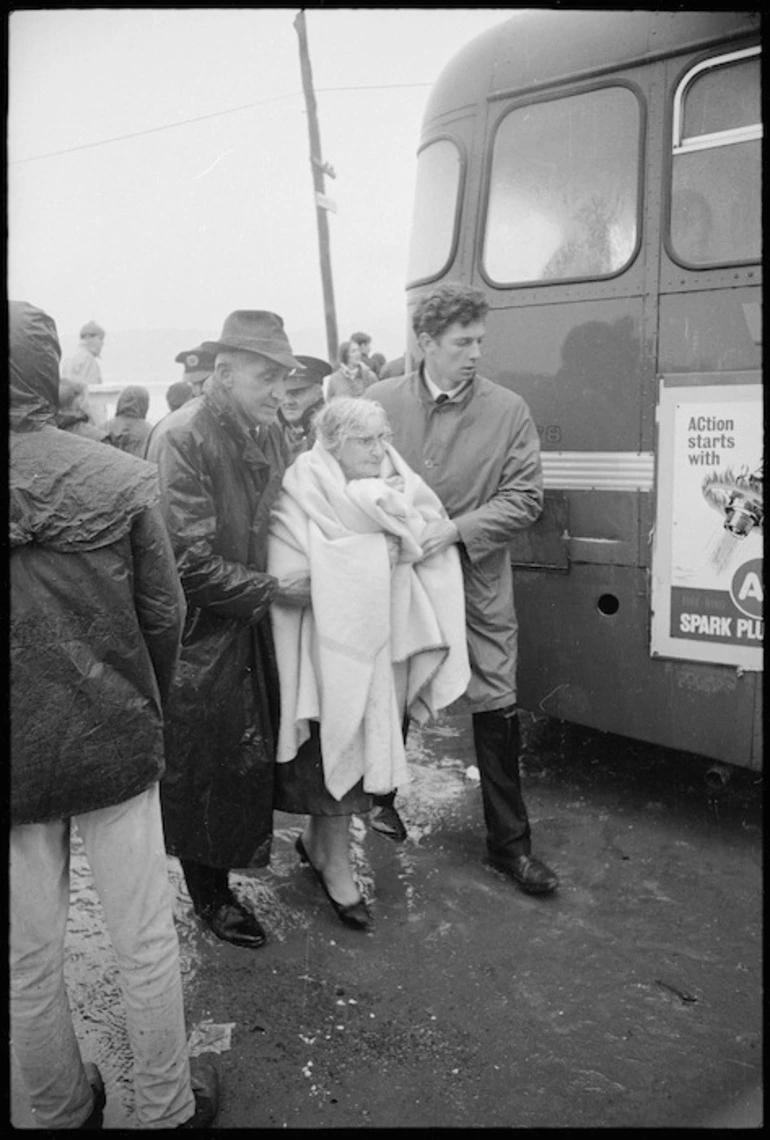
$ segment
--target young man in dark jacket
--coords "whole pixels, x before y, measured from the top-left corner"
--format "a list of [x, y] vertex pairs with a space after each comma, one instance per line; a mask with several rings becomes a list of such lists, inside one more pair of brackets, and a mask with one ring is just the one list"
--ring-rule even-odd
[[164, 419], [162, 432], [154, 433], [147, 456], [158, 465], [162, 506], [188, 608], [179, 668], [169, 698], [166, 726], [166, 771], [161, 790], [167, 849], [179, 858], [195, 911], [218, 938], [246, 948], [258, 948], [267, 936], [258, 919], [230, 890], [229, 871], [268, 864], [272, 837], [272, 795], [279, 692], [268, 610], [273, 599], [301, 605], [309, 601], [309, 587], [283, 589], [265, 570], [268, 520], [289, 459], [278, 416], [289, 374], [302, 366], [294, 357], [280, 317], [267, 311], [238, 311], [227, 317], [220, 340], [201, 346], [215, 356], [216, 365], [201, 394]]
[[83, 1063], [69, 1010], [64, 979], [64, 948], [69, 902], [70, 828], [75, 821], [91, 868], [121, 972], [128, 1035], [135, 1061], [135, 1113], [139, 1128], [206, 1127], [216, 1113], [216, 1073], [209, 1068], [191, 1083], [177, 942], [170, 899], [158, 791], [163, 765], [163, 706], [177, 658], [184, 608], [171, 550], [158, 507], [157, 477], [149, 464], [56, 428], [60, 349], [54, 322], [43, 311], [23, 302], [9, 302], [10, 364], [11, 790], [10, 891], [11, 1039], [37, 1127], [52, 1130], [101, 1126], [106, 1095], [96, 1065]]

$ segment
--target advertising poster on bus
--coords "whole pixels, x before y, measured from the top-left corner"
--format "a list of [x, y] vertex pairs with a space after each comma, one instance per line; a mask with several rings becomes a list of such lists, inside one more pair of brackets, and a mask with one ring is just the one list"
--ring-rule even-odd
[[762, 670], [763, 616], [763, 422], [761, 385], [741, 382], [736, 375], [717, 385], [704, 385], [684, 377], [664, 378], [658, 411], [658, 464], [653, 559], [651, 653], [658, 656], [732, 665], [749, 670]]

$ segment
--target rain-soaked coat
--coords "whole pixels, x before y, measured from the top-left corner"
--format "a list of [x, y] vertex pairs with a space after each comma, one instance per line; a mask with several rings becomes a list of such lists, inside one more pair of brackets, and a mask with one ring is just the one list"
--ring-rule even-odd
[[10, 659], [11, 681], [11, 823], [45, 822], [103, 808], [132, 798], [158, 780], [163, 770], [162, 699], [168, 690], [179, 647], [185, 608], [169, 541], [159, 510], [157, 477], [151, 465], [57, 428], [59, 345], [53, 320], [41, 311], [23, 302], [9, 303], [10, 350], [9, 512], [11, 599]]
[[287, 457], [280, 426], [260, 429], [258, 438], [239, 417], [224, 390], [210, 379], [202, 397], [189, 402], [164, 419], [162, 432], [154, 434], [150, 456], [159, 466], [162, 504], [188, 606], [181, 658], [168, 708], [167, 727], [167, 773], [161, 787], [167, 849], [178, 857], [220, 868], [259, 866], [268, 863], [272, 836], [272, 790], [278, 719], [278, 682], [268, 612], [277, 582], [265, 572], [267, 529], [270, 510], [280, 490]]
[[138, 385], [130, 385], [122, 390], [119, 395], [116, 408], [116, 415], [104, 425], [104, 430], [110, 443], [119, 449], [143, 458], [152, 427], [146, 420], [149, 404], [149, 393], [146, 388]]
[[538, 435], [528, 408], [521, 397], [478, 375], [458, 399], [436, 405], [419, 371], [375, 383], [364, 394], [384, 407], [394, 433], [393, 445], [439, 496], [458, 530], [465, 588], [468, 648], [472, 674], [466, 694], [456, 707], [478, 712], [504, 708], [515, 703], [518, 631], [508, 544], [515, 533], [536, 521], [542, 511], [543, 483]]

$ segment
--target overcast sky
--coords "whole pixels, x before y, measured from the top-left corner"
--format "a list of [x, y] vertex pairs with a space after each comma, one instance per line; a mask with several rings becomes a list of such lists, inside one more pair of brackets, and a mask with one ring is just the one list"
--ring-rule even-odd
[[[55, 317], [63, 340], [73, 337], [84, 320], [95, 318], [109, 330], [192, 329], [216, 335], [227, 313], [236, 308], [269, 308], [283, 315], [288, 332], [303, 331], [302, 351], [327, 355], [307, 126], [294, 21], [298, 9], [236, 9], [115, 10], [103, 9], [14, 11], [9, 21], [9, 295], [39, 305]], [[325, 185], [338, 210], [329, 216], [333, 273], [340, 340], [362, 327], [387, 356], [401, 352], [405, 322], [404, 286], [417, 144], [429, 85], [465, 42], [511, 15], [511, 8], [492, 9], [308, 9], [307, 26], [323, 151], [338, 177]]]

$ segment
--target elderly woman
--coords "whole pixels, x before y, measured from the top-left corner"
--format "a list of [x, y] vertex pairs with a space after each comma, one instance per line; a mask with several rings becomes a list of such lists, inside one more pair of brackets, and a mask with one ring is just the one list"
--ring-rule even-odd
[[377, 375], [364, 363], [362, 350], [356, 340], [343, 341], [338, 350], [339, 368], [330, 374], [325, 382], [325, 400], [342, 397], [360, 397], [368, 387], [378, 379]]
[[268, 552], [268, 571], [279, 578], [310, 578], [311, 606], [301, 609], [272, 605], [273, 628], [281, 688], [281, 717], [277, 753], [275, 808], [310, 817], [296, 845], [301, 861], [309, 863], [342, 922], [361, 931], [371, 928], [371, 913], [356, 884], [350, 860], [349, 816], [370, 810], [373, 795], [386, 793], [409, 780], [401, 728], [406, 715], [421, 723], [462, 695], [469, 680], [461, 568], [456, 547], [425, 557], [422, 545], [446, 516], [439, 499], [389, 444], [389, 426], [382, 406], [367, 400], [340, 397], [327, 404], [315, 417], [316, 443], [287, 470], [273, 514]]

